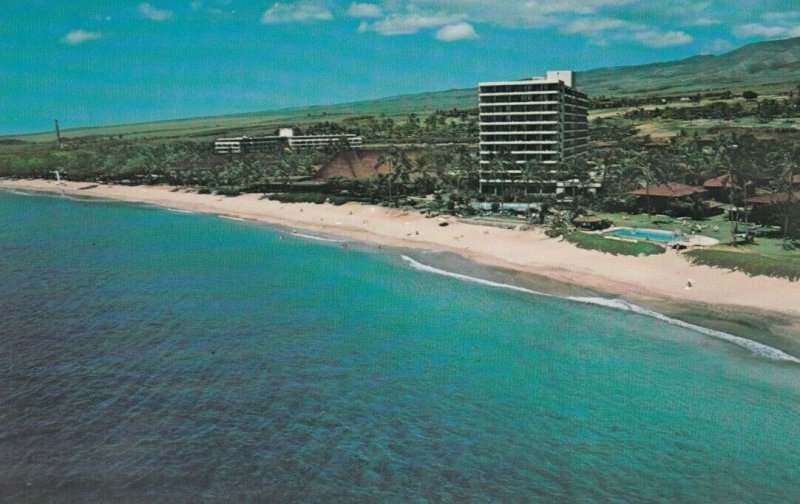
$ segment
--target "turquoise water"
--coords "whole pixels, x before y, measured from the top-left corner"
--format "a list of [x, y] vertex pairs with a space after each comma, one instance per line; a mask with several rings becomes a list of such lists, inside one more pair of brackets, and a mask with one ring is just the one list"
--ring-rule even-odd
[[613, 231], [606, 234], [619, 237], [653, 241], [664, 242], [671, 242], [676, 240], [676, 236], [669, 232], [656, 230], [644, 229], [621, 228]]
[[260, 501], [373, 502], [377, 501], [704, 502], [794, 502], [800, 499], [800, 366], [765, 353], [640, 314], [435, 274], [418, 268], [429, 256], [421, 252], [404, 261], [399, 253], [311, 240], [241, 222], [140, 207], [0, 193], [0, 495], [11, 501]]

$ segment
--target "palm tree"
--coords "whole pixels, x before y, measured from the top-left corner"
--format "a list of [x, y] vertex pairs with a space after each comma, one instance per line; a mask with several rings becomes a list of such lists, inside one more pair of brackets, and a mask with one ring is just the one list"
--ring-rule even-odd
[[644, 179], [646, 194], [646, 210], [648, 217], [649, 222], [652, 215], [650, 197], [650, 185], [659, 182], [663, 179], [663, 169], [662, 160], [657, 152], [653, 150], [648, 150], [637, 155], [630, 160], [635, 171]]
[[[541, 209], [543, 189], [544, 183], [549, 180], [549, 170], [543, 163], [530, 160], [527, 160], [523, 168], [523, 174], [525, 181], [525, 194], [528, 195], [528, 187], [531, 183], [535, 184], [538, 188], [540, 211]], [[530, 223], [532, 216], [530, 208], [530, 203], [528, 203], [528, 223]]]
[[788, 246], [790, 217], [792, 213], [793, 193], [793, 187], [794, 177], [800, 163], [800, 147], [793, 145], [788, 145], [778, 149], [772, 160], [774, 165], [778, 168], [779, 172], [776, 177], [777, 182], [775, 189], [781, 192], [785, 190], [787, 195], [784, 207], [783, 240], [784, 246]]
[[[733, 140], [740, 143], [720, 147], [716, 162], [727, 170], [728, 180], [731, 229], [732, 244], [737, 247], [737, 235], [739, 231], [739, 215], [738, 206], [740, 201], [744, 206], [742, 216], [746, 231], [748, 227], [748, 218], [746, 204], [746, 185], [754, 170], [754, 161], [752, 157], [752, 140], [742, 137], [738, 139], [734, 137]], [[751, 145], [741, 145], [745, 143]]]
[[538, 185], [540, 195], [543, 191], [542, 187], [541, 164], [531, 160], [526, 160], [525, 164], [523, 165], [522, 174], [524, 182], [524, 186], [525, 194], [528, 195], [528, 187], [531, 183]]
[[381, 154], [377, 162], [376, 167], [386, 163], [389, 167], [390, 172], [387, 177], [389, 190], [389, 200], [394, 202], [392, 187], [397, 178], [397, 169], [402, 163], [402, 159], [404, 156], [401, 150], [395, 146], [392, 146]]
[[278, 163], [276, 167], [276, 175], [283, 181], [285, 189], [289, 188], [291, 184], [291, 177], [297, 174], [298, 166], [298, 161], [294, 153], [287, 149], [283, 151], [279, 157]]

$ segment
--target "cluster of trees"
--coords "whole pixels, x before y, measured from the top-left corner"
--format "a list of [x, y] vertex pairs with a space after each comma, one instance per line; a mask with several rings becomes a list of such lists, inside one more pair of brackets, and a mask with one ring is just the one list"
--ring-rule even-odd
[[271, 153], [257, 153], [241, 156], [223, 156], [215, 154], [209, 142], [182, 142], [160, 143], [141, 141], [95, 139], [75, 144], [67, 150], [44, 144], [28, 144], [0, 151], [0, 176], [50, 178], [57, 172], [69, 180], [140, 184], [168, 183], [177, 185], [213, 188], [234, 187], [246, 189], [258, 186], [271, 177], [277, 178], [313, 174], [317, 165], [327, 153], [291, 153], [279, 149]]
[[611, 97], [601, 96], [590, 99], [589, 108], [594, 109], [625, 108], [632, 107], [639, 107], [647, 105], [657, 105], [672, 102], [676, 102], [688, 99], [695, 102], [699, 102], [703, 99], [716, 99], [727, 100], [735, 97], [731, 91], [726, 90], [724, 91], [713, 91], [702, 93], [696, 93], [690, 96], [682, 95], [667, 95], [661, 96], [657, 95], [638, 97]]
[[382, 114], [378, 116], [370, 115], [347, 118], [340, 121], [323, 121], [294, 128], [296, 134], [354, 134], [362, 136], [367, 143], [380, 144], [429, 144], [458, 143], [475, 144], [479, 130], [477, 109], [464, 110], [454, 109], [450, 110], [437, 110], [427, 116], [411, 113], [404, 117], [392, 117]]
[[[674, 137], [670, 143], [660, 148], [638, 149], [612, 148], [598, 154], [597, 161], [604, 166], [605, 177], [603, 194], [596, 203], [597, 208], [612, 211], [626, 210], [637, 211], [637, 199], [630, 196], [630, 191], [641, 187], [673, 182], [701, 187], [706, 180], [721, 176], [728, 176], [729, 183], [725, 187], [721, 202], [743, 207], [747, 195], [747, 189], [752, 183], [771, 191], [789, 191], [792, 175], [800, 173], [800, 147], [791, 140], [762, 141], [748, 134], [719, 135], [703, 142], [696, 138], [685, 136]], [[764, 213], [762, 223], [778, 225], [796, 236], [800, 236], [796, 229], [786, 222], [800, 220], [797, 206], [776, 205], [769, 213]], [[707, 212], [704, 201], [696, 197], [675, 203], [674, 214], [683, 215], [701, 216]], [[739, 217], [747, 224], [748, 215], [743, 212]], [[735, 224], [733, 232], [737, 232]]]
[[395, 119], [384, 114], [377, 116], [367, 116], [343, 120], [342, 124], [348, 131], [362, 135], [368, 143], [409, 144], [409, 143], [422, 144], [460, 143], [475, 144], [479, 134], [478, 117], [478, 110], [438, 110], [424, 117], [413, 113], [401, 119]]
[[752, 104], [739, 102], [731, 103], [719, 101], [703, 105], [677, 108], [669, 107], [649, 109], [638, 108], [625, 113], [623, 117], [630, 120], [648, 120], [657, 119], [690, 120], [706, 119], [729, 120], [747, 117], [756, 117], [765, 119], [797, 117], [800, 113], [800, 102], [794, 99], [764, 99]]
[[[326, 189], [331, 195], [398, 205], [409, 199], [427, 196], [434, 206], [460, 209], [471, 199], [537, 202], [578, 212], [582, 207], [608, 211], [638, 210], [629, 191], [669, 181], [701, 186], [705, 180], [727, 174], [734, 180], [722, 202], [742, 206], [748, 180], [777, 191], [786, 190], [790, 174], [800, 174], [800, 148], [790, 141], [759, 141], [752, 134], [706, 136], [702, 139], [680, 134], [661, 147], [650, 146], [629, 122], [599, 119], [591, 122], [591, 136], [596, 144], [591, 165], [568, 163], [556, 170], [534, 162], [519, 167], [519, 177], [527, 184], [508, 184], [502, 195], [479, 195], [479, 166], [474, 146], [478, 131], [476, 111], [437, 111], [427, 117], [410, 114], [403, 123], [386, 116], [368, 116], [335, 122], [327, 121], [305, 127], [303, 133], [354, 133], [391, 144], [416, 144], [405, 148], [397, 146], [386, 148], [380, 161], [392, 170], [365, 180], [350, 180], [339, 177], [327, 181]], [[210, 142], [156, 142], [144, 140], [85, 138], [68, 149], [59, 149], [52, 144], [17, 142], [0, 144], [0, 176], [53, 178], [55, 170], [71, 180], [140, 184], [166, 183], [231, 194], [292, 189], [298, 177], [310, 177], [343, 146], [332, 146], [321, 151], [293, 152], [280, 148], [273, 151], [226, 156], [216, 155]], [[736, 114], [743, 104], [714, 103], [703, 106], [673, 109], [675, 113], [715, 114]], [[764, 215], [764, 219], [797, 233], [787, 222], [800, 222], [800, 217], [788, 205]], [[674, 212], [698, 216], [708, 211], [699, 198], [678, 202]], [[581, 187], [599, 173], [603, 174], [603, 191], [597, 196], [582, 193]], [[501, 156], [483, 170], [498, 177], [509, 170], [509, 160]], [[552, 180], [570, 181], [566, 201], [552, 197]], [[761, 101], [757, 109], [773, 106], [770, 101]], [[779, 105], [786, 108], [791, 100], [780, 100]]]

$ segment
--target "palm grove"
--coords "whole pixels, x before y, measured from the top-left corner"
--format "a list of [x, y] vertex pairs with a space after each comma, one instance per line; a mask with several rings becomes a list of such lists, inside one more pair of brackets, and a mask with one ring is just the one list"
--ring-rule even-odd
[[[167, 184], [231, 196], [244, 192], [283, 193], [286, 200], [330, 201], [337, 203], [353, 200], [397, 206], [412, 205], [420, 209], [459, 214], [474, 214], [473, 201], [537, 202], [543, 207], [575, 215], [589, 211], [651, 212], [649, 204], [631, 196], [630, 191], [672, 181], [696, 186], [711, 178], [728, 175], [730, 183], [723, 202], [735, 207], [743, 206], [749, 185], [757, 181], [763, 189], [788, 195], [758, 217], [766, 223], [780, 226], [785, 236], [800, 237], [800, 204], [792, 198], [792, 179], [800, 173], [800, 149], [793, 129], [775, 133], [767, 138], [758, 138], [750, 128], [712, 128], [703, 136], [681, 132], [658, 144], [636, 130], [637, 121], [670, 118], [791, 118], [798, 116], [798, 96], [790, 92], [787, 98], [730, 103], [722, 101], [677, 108], [631, 108], [616, 117], [590, 121], [593, 157], [590, 166], [567, 162], [554, 171], [532, 163], [521, 168], [524, 184], [514, 184], [499, 194], [479, 193], [479, 169], [476, 154], [477, 110], [439, 110], [427, 115], [388, 116], [383, 114], [313, 122], [295, 127], [302, 134], [357, 134], [365, 137], [365, 147], [380, 153], [378, 164], [389, 168], [364, 178], [331, 177], [310, 191], [294, 181], [311, 178], [344, 147], [335, 145], [318, 151], [291, 151], [280, 147], [271, 152], [218, 156], [207, 138], [195, 140], [172, 138], [136, 139], [102, 136], [68, 139], [68, 149], [50, 143], [0, 140], [0, 176], [53, 178], [56, 171], [71, 180], [131, 184]], [[666, 211], [674, 216], [706, 217], [711, 210], [707, 202], [694, 196], [674, 201]], [[596, 196], [580, 191], [584, 183], [601, 173], [604, 187]], [[571, 180], [572, 190], [556, 196], [547, 182]], [[486, 169], [502, 172], [505, 160], [500, 156]]]

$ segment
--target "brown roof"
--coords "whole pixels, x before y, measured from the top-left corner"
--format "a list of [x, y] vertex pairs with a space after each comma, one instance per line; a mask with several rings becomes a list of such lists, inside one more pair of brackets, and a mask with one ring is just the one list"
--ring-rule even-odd
[[[748, 204], [761, 205], [767, 205], [786, 202], [789, 197], [788, 191], [779, 192], [766, 194], [749, 198], [746, 200]], [[794, 190], [791, 196], [794, 202], [800, 201], [800, 191]]]
[[729, 175], [723, 175], [718, 177], [707, 180], [703, 183], [703, 188], [721, 188], [725, 187], [725, 188], [729, 187]]
[[[729, 175], [726, 174], [718, 177], [714, 178], [708, 180], [703, 183], [703, 187], [708, 189], [717, 188], [730, 188], [729, 179]], [[753, 184], [752, 180], [745, 183], [749, 186]]]
[[689, 196], [693, 194], [702, 194], [708, 192], [701, 187], [688, 185], [679, 183], [667, 183], [665, 184], [655, 185], [648, 188], [642, 188], [631, 192], [630, 194], [642, 196], [648, 195], [652, 197], [678, 198], [679, 197]]
[[379, 173], [387, 174], [392, 172], [387, 164], [379, 162], [383, 152], [375, 150], [343, 150], [339, 152], [315, 174], [315, 179], [323, 179], [335, 176], [340, 176], [351, 179], [358, 178], [367, 178], [375, 175]]

